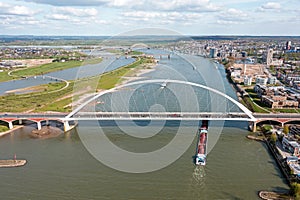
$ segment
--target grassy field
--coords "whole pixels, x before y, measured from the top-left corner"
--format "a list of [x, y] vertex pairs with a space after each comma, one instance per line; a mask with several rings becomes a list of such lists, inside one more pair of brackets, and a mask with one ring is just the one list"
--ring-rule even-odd
[[[56, 83], [52, 83], [42, 86], [45, 87], [44, 92], [37, 92], [28, 94], [18, 95], [13, 94], [2, 96], [0, 96], [0, 108], [1, 112], [19, 112], [32, 111], [36, 112], [45, 111], [51, 111], [66, 112], [71, 111], [72, 107], [65, 107], [73, 101], [71, 95], [73, 92], [74, 83], [72, 81], [66, 89], [57, 92], [53, 92], [65, 86], [65, 83], [61, 82]], [[150, 59], [141, 59], [131, 64], [126, 66], [104, 74], [99, 77], [99, 76], [92, 77], [91, 79], [99, 80], [97, 89], [109, 89], [114, 87], [118, 83], [119, 83], [124, 75], [133, 71], [133, 69], [138, 69], [148, 63]]]
[[253, 102], [250, 98], [251, 97], [245, 97], [243, 98], [244, 104], [247, 108], [253, 112], [262, 113], [269, 113], [255, 104]]
[[[25, 76], [29, 76], [40, 75], [56, 71], [58, 71], [71, 68], [78, 67], [82, 65], [95, 64], [99, 63], [103, 60], [100, 58], [97, 58], [93, 59], [88, 59], [84, 61], [74, 61], [60, 62], [56, 62], [50, 63], [35, 67], [26, 68], [18, 70], [15, 71], [11, 73], [12, 76], [16, 76], [15, 77], [15, 78]], [[0, 82], [11, 80], [14, 78], [14, 77], [8, 76], [7, 71], [0, 73]]]
[[[253, 89], [246, 89], [246, 92], [250, 95], [253, 100], [253, 101], [248, 97], [245, 97], [244, 100], [246, 104], [247, 104], [249, 109], [255, 112], [265, 113], [267, 112], [260, 108], [261, 107], [269, 111], [270, 112], [290, 113], [300, 113], [300, 109], [288, 109], [290, 108], [282, 109], [272, 109], [266, 106], [263, 103], [262, 104], [260, 99], [254, 91]], [[252, 102], [255, 102], [257, 105], [256, 105]], [[257, 106], [258, 104], [260, 106]]]
[[47, 64], [42, 65], [38, 67], [33, 67], [15, 71], [10, 74], [14, 76], [19, 76], [19, 77], [23, 76], [27, 76], [40, 75], [55, 71], [76, 67], [80, 66], [83, 62], [81, 61], [70, 61], [66, 62], [55, 62]]
[[0, 133], [3, 132], [8, 131], [10, 129], [8, 127], [4, 125], [0, 125]]
[[43, 106], [55, 101], [56, 99], [65, 95], [72, 92], [72, 84], [67, 88], [58, 92], [53, 93], [49, 93], [49, 92], [58, 90], [59, 89], [65, 86], [65, 83], [60, 82], [58, 83], [52, 83], [45, 85], [48, 88], [43, 92], [39, 92], [21, 95], [9, 94], [11, 95], [0, 96], [0, 110], [3, 112], [23, 112], [31, 110], [33, 111], [34, 110], [43, 107]]
[[132, 69], [140, 67], [142, 67], [142, 65], [147, 63], [150, 62], [149, 59], [141, 59], [131, 64], [121, 68], [115, 70], [104, 74], [101, 76], [98, 85], [97, 89], [110, 89], [116, 86], [117, 83], [119, 83], [124, 75], [131, 75], [132, 73]]
[[44, 106], [39, 108], [35, 109], [36, 112], [44, 112], [48, 111], [65, 112], [70, 112], [72, 111], [72, 107], [67, 105], [72, 104], [72, 97], [70, 97], [65, 99], [64, 99], [53, 102], [51, 102]]
[[8, 75], [8, 71], [4, 70], [6, 71], [0, 72], [0, 82], [3, 82], [8, 81], [13, 79], [14, 78]]

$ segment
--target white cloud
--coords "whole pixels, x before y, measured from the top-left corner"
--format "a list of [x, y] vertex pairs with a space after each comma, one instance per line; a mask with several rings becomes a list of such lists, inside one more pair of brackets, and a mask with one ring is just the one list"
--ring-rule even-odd
[[95, 16], [99, 13], [98, 12], [95, 8], [89, 8], [83, 9], [68, 7], [58, 7], [60, 8], [55, 8], [54, 12], [58, 13], [59, 14], [70, 15], [80, 17], [88, 17]]
[[71, 19], [70, 16], [62, 14], [49, 14], [51, 15], [46, 15], [45, 17], [46, 19], [55, 20], [67, 20]]
[[135, 0], [112, 0], [108, 2], [108, 5], [114, 7], [129, 7], [133, 6], [135, 7], [139, 5], [143, 5], [144, 1], [144, 0], [137, 1]]
[[249, 15], [245, 12], [237, 9], [231, 8], [227, 10], [222, 12], [223, 13], [219, 14], [217, 22], [219, 24], [238, 24], [246, 21], [250, 19]]
[[236, 21], [231, 21], [221, 20], [217, 20], [217, 24], [226, 25], [231, 25], [235, 24], [235, 25], [240, 23]]
[[23, 20], [19, 21], [20, 24], [25, 25], [40, 25], [41, 23], [41, 21], [34, 19], [36, 18], [30, 17], [25, 17], [27, 18], [23, 18]]
[[31, 16], [39, 12], [40, 11], [38, 11], [31, 9], [28, 7], [17, 5], [8, 4], [2, 3], [0, 1], [0, 15], [14, 15], [27, 16]]
[[17, 6], [19, 5], [15, 6], [14, 6], [8, 10], [8, 14], [17, 15], [25, 15], [23, 16], [27, 15], [30, 16], [28, 15], [33, 15], [37, 12], [35, 12], [31, 9], [27, 7], [23, 6]]
[[0, 9], [7, 8], [8, 8], [12, 5], [9, 4], [5, 4], [7, 3], [0, 2]]
[[56, 6], [100, 6], [108, 3], [110, 1], [108, 0], [17, 0], [19, 1], [28, 2], [32, 2], [40, 4], [46, 4]]
[[276, 2], [269, 2], [261, 6], [261, 8], [266, 9], [276, 9], [276, 10], [281, 8], [281, 4]]
[[140, 11], [134, 12], [130, 11], [132, 12], [126, 12], [122, 14], [123, 16], [123, 20], [128, 20], [145, 23], [146, 22], [150, 24], [172, 24], [180, 22], [184, 22], [186, 24], [190, 24], [194, 22], [195, 22], [203, 17], [203, 15], [198, 13], [190, 13], [170, 12], [152, 12]]
[[111, 7], [123, 8], [130, 9], [138, 11], [168, 11], [189, 12], [195, 12], [193, 11], [202, 12], [212, 12], [217, 11], [221, 9], [220, 7], [216, 5], [211, 3], [210, 0], [171, 0], [167, 1], [163, 0], [138, 0], [140, 1], [132, 0], [111, 0], [107, 5]]
[[220, 10], [220, 7], [212, 3], [211, 4], [211, 0], [171, 0], [167, 1], [163, 0], [19, 0], [17, 1], [32, 2], [42, 4], [47, 4], [57, 6], [92, 6], [113, 7], [129, 9], [143, 10], [160, 11], [191, 11], [208, 12]]
[[281, 9], [281, 4], [276, 2], [267, 2], [267, 3], [258, 8], [257, 11], [264, 12], [268, 11], [266, 10], [271, 10], [280, 11]]

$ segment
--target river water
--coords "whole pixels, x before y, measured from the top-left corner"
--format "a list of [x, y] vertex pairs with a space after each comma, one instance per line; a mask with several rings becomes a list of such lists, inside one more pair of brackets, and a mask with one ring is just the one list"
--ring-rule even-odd
[[[33, 127], [27, 127], [17, 130], [12, 134], [0, 138], [0, 158], [12, 158], [16, 152], [18, 158], [24, 158], [28, 160], [28, 164], [19, 168], [6, 168], [0, 169], [0, 194], [5, 199], [137, 199], [245, 199], [258, 199], [257, 194], [259, 190], [270, 190], [283, 191], [289, 189], [275, 162], [264, 144], [246, 139], [248, 122], [210, 122], [208, 141], [210, 146], [206, 167], [194, 166], [193, 158], [197, 141], [195, 135], [196, 126], [191, 122], [167, 122], [155, 136], [146, 139], [129, 136], [124, 128], [129, 126], [131, 131], [146, 134], [151, 132], [160, 125], [155, 123], [147, 127], [148, 122], [139, 122], [137, 127], [123, 122], [117, 123], [118, 127], [114, 122], [96, 122], [86, 121], [79, 123], [78, 127], [70, 132], [51, 139], [33, 139], [28, 136]], [[186, 138], [195, 137], [182, 156], [171, 164], [159, 170], [146, 173], [127, 173], [113, 169], [94, 158], [85, 147], [87, 142], [97, 140], [99, 124], [108, 139], [122, 149], [133, 152], [147, 152], [160, 149], [171, 142], [174, 138], [179, 126], [183, 126], [182, 140], [177, 143], [184, 145]], [[178, 60], [175, 55], [172, 60], [162, 59], [155, 71], [146, 75], [147, 78], [175, 78], [207, 83], [216, 82], [212, 86], [224, 91], [234, 98], [235, 93], [224, 77], [224, 69], [203, 58], [189, 57], [190, 62], [193, 59], [198, 60], [200, 64], [196, 66], [197, 70], [201, 71], [200, 75], [194, 76], [195, 70], [188, 64], [184, 64], [186, 60]], [[219, 73], [223, 76], [222, 80], [207, 78], [210, 73], [216, 78]], [[136, 160], [137, 165], [146, 167], [147, 163], [143, 163]], [[151, 163], [158, 163], [160, 159], [147, 161]]]
[[101, 63], [95, 64], [89, 64], [87, 65], [83, 63], [82, 66], [63, 70], [55, 72], [48, 73], [43, 76], [27, 77], [29, 78], [18, 80], [14, 80], [0, 83], [0, 95], [2, 95], [8, 91], [22, 88], [35, 86], [43, 84], [47, 84], [51, 82], [56, 82], [57, 80], [53, 78], [49, 78], [48, 76], [66, 80], [74, 80], [78, 78], [82, 78], [89, 77], [101, 74], [105, 72], [110, 71], [131, 63], [135, 61], [135, 59], [129, 57], [129, 58], [121, 57], [117, 59], [115, 56], [106, 56]]

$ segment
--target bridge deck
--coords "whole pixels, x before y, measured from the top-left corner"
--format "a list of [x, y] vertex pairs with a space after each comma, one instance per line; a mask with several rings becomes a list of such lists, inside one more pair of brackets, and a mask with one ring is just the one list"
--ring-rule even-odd
[[[12, 121], [20, 119], [39, 119], [39, 121], [44, 120], [59, 120], [63, 121], [82, 120], [226, 120], [233, 121], [231, 120], [242, 121], [255, 121], [248, 117], [245, 113], [237, 112], [222, 113], [214, 112], [163, 112], [165, 113], [157, 112], [80, 112], [70, 117], [66, 117], [68, 113], [59, 113], [55, 114], [43, 113], [11, 113], [7, 114], [5, 113], [0, 113], [0, 120], [8, 121]], [[300, 120], [300, 114], [284, 113], [254, 113], [253, 116], [257, 119], [264, 119], [268, 120], [277, 119], [291, 119]]]

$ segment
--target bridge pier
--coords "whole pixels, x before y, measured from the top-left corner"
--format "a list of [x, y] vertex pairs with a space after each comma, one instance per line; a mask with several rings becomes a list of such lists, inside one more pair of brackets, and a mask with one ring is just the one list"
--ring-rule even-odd
[[257, 122], [249, 122], [249, 130], [252, 132], [256, 132], [257, 130]]
[[13, 122], [11, 121], [9, 122], [8, 123], [9, 129], [13, 129]]
[[64, 122], [64, 131], [67, 132], [70, 130], [71, 130], [71, 129], [70, 125], [68, 121], [64, 121], [63, 124]]
[[40, 121], [38, 121], [37, 124], [37, 129], [40, 130], [42, 129], [42, 126]]

